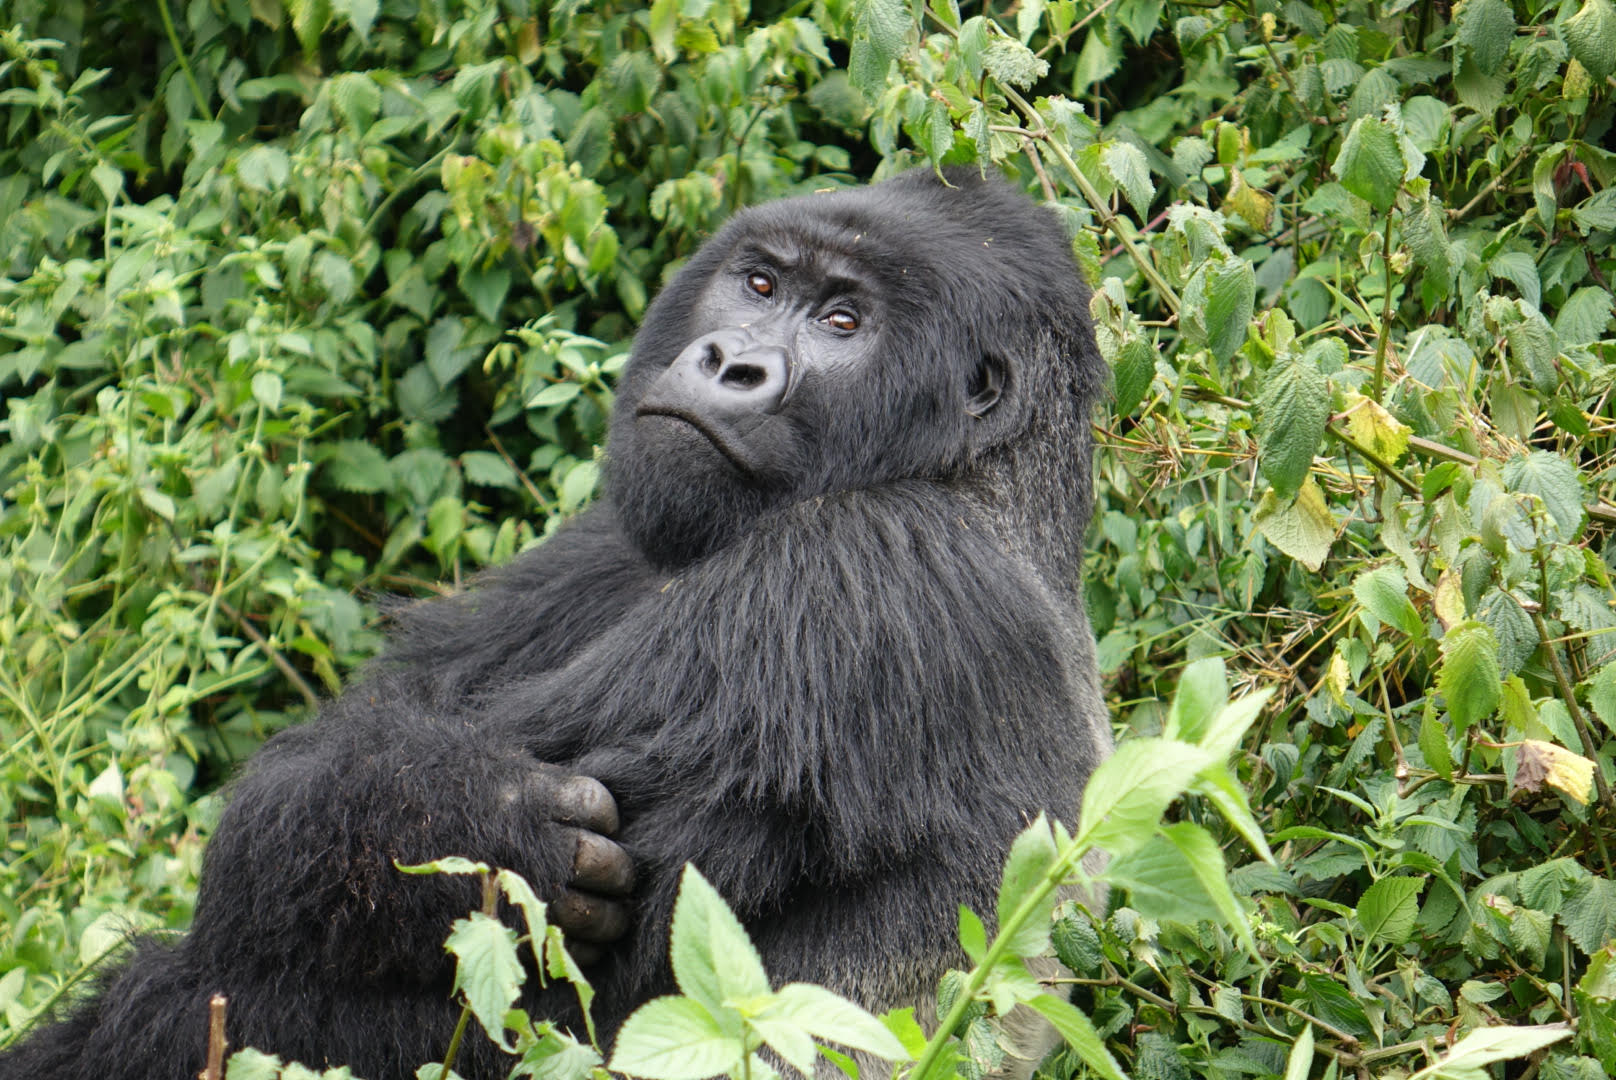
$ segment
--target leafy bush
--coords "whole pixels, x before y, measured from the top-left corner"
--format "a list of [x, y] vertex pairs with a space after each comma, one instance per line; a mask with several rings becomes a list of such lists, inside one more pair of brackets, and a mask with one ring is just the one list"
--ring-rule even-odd
[[[1275, 858], [1228, 874], [1255, 944], [1244, 949], [1206, 902], [1134, 881], [1100, 925], [1060, 908], [1053, 931], [1082, 1007], [1121, 1065], [1146, 1078], [1340, 1074], [1484, 1075], [1487, 1056], [1431, 1064], [1463, 1031], [1498, 1024], [1564, 1024], [1575, 1036], [1533, 1052], [1543, 1077], [1599, 1077], [1616, 1070], [1616, 794], [1616, 619], [1611, 592], [1613, 303], [1616, 223], [1616, 8], [1607, 0], [1369, 3], [1025, 0], [1004, 10], [890, 0], [758, 6], [723, 0], [531, 7], [522, 0], [18, 4], [0, 38], [0, 390], [0, 803], [6, 824], [0, 1002], [11, 1031], [78, 977], [129, 925], [184, 926], [217, 785], [235, 762], [376, 649], [374, 593], [434, 590], [537, 540], [592, 493], [611, 380], [650, 291], [735, 205], [938, 161], [1003, 166], [1064, 213], [1096, 289], [1093, 311], [1117, 387], [1102, 439], [1088, 601], [1125, 734], [1172, 731], [1171, 698], [1222, 699], [1223, 677], [1186, 661], [1223, 656], [1238, 686], [1279, 689], [1236, 760]], [[1251, 847], [1203, 793], [1181, 809], [1235, 857]], [[965, 1073], [993, 1065], [992, 1039], [966, 1037]]]

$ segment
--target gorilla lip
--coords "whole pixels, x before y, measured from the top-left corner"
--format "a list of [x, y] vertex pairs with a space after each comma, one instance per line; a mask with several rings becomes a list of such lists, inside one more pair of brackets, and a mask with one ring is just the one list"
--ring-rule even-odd
[[635, 418], [661, 417], [681, 422], [696, 430], [705, 438], [733, 465], [744, 474], [751, 475], [756, 471], [727, 439], [714, 430], [700, 418], [676, 407], [641, 404], [635, 411]]

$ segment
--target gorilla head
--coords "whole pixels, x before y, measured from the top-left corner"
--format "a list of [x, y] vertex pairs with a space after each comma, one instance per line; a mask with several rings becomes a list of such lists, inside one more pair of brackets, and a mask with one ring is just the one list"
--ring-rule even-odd
[[[681, 566], [722, 546], [768, 509], [819, 495], [905, 478], [983, 480], [1007, 507], [1048, 533], [1051, 553], [1074, 550], [1087, 519], [1086, 408], [1097, 389], [1086, 305], [1065, 235], [1057, 222], [1001, 182], [962, 168], [942, 178], [920, 169], [872, 188], [809, 195], [744, 211], [690, 261], [649, 311], [619, 390], [607, 453], [608, 487], [624, 530], [658, 566]], [[1048, 469], [1052, 464], [1071, 473], [1052, 493]]]

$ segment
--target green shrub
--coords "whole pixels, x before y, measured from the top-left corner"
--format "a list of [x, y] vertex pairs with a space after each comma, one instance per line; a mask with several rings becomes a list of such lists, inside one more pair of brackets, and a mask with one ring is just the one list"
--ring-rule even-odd
[[1279, 689], [1236, 761], [1277, 862], [1255, 862], [1204, 794], [1181, 810], [1224, 842], [1257, 948], [1248, 952], [1191, 904], [1136, 886], [1100, 926], [1059, 913], [1055, 944], [1077, 973], [1078, 998], [1119, 1061], [1136, 1077], [1305, 1075], [1420, 1069], [1459, 1030], [1499, 1023], [1569, 1023], [1576, 1038], [1535, 1053], [1545, 1078], [1616, 1072], [1616, 794], [1616, 614], [1610, 577], [1616, 205], [1616, 8], [1607, 0], [1374, 3], [1024, 0], [1014, 5], [681, 2], [529, 5], [521, 0], [194, 0], [190, 5], [17, 1], [0, 36], [0, 431], [0, 801], [7, 845], [0, 869], [0, 1006], [12, 1031], [129, 925], [184, 926], [217, 784], [266, 735], [294, 719], [378, 645], [370, 596], [436, 590], [535, 541], [591, 495], [613, 372], [657, 282], [737, 205], [940, 161], [997, 164], [1063, 211], [1097, 292], [1092, 310], [1115, 375], [1115, 409], [1097, 424], [1102, 445], [1088, 600], [1122, 728], [1159, 734], [1186, 661], [1221, 655], [1238, 685]]

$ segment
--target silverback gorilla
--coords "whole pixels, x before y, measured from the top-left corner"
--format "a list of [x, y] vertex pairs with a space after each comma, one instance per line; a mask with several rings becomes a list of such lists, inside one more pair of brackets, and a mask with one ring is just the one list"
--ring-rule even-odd
[[[523, 873], [586, 957], [605, 1037], [641, 1002], [672, 990], [666, 942], [680, 869], [693, 862], [737, 910], [775, 979], [818, 982], [875, 1008], [925, 1000], [958, 955], [957, 904], [988, 914], [1011, 839], [1039, 811], [1074, 820], [1085, 780], [1110, 745], [1089, 628], [1080, 598], [1080, 560], [1091, 501], [1089, 417], [1106, 373], [1093, 341], [1084, 288], [1059, 221], [995, 178], [917, 170], [870, 188], [799, 197], [743, 211], [692, 257], [650, 308], [620, 383], [606, 451], [606, 496], [547, 541], [459, 596], [407, 609], [390, 649], [312, 723], [277, 735], [250, 762], [210, 843], [192, 930], [175, 944], [141, 943], [94, 995], [0, 1060], [0, 1077], [36, 1080], [191, 1080], [203, 1066], [209, 996], [228, 995], [228, 1039], [318, 1067], [346, 1063], [367, 1080], [402, 1080], [444, 1053], [457, 1015], [444, 936], [479, 901], [471, 880], [402, 876], [393, 866], [457, 854]], [[455, 1068], [469, 1078], [504, 1077], [509, 1061], [486, 1039], [468, 1039]], [[529, 1011], [577, 1023], [569, 990], [533, 990]]]

